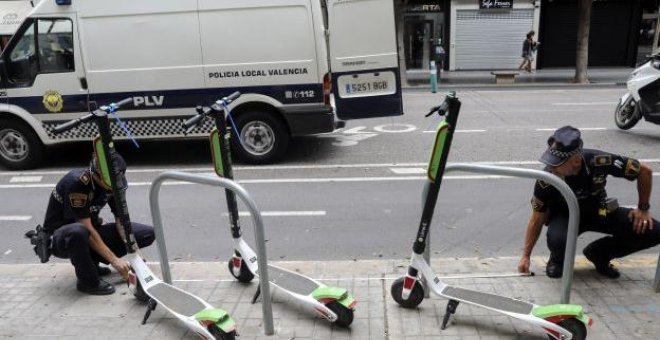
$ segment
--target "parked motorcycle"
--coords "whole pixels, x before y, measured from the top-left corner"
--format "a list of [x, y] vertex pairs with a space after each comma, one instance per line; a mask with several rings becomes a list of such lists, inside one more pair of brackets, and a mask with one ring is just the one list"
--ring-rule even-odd
[[627, 130], [631, 128], [635, 125], [643, 118], [647, 121], [656, 124], [660, 124], [660, 54], [656, 54], [639, 67], [632, 72], [627, 82], [628, 92], [621, 97], [615, 111], [614, 118], [616, 124], [620, 129]]

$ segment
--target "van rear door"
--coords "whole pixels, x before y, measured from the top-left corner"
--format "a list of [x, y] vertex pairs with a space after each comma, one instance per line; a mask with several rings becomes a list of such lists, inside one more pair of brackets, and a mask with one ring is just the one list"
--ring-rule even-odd
[[346, 120], [351, 119], [403, 115], [401, 84], [393, 3], [391, 0], [327, 0], [329, 40], [329, 53], [336, 112], [338, 118]]

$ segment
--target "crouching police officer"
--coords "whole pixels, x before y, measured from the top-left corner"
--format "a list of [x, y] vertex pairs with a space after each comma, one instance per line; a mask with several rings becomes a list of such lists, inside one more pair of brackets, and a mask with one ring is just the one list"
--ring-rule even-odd
[[[108, 295], [115, 292], [114, 286], [99, 277], [111, 274], [109, 268], [99, 266], [99, 262], [109, 264], [126, 279], [130, 263], [120, 258], [126, 254], [125, 246], [118, 232], [118, 228], [123, 228], [117, 216], [111, 188], [104, 184], [95, 159], [92, 159], [89, 169], [72, 170], [59, 181], [50, 196], [44, 223], [44, 230], [52, 235], [52, 254], [60, 258], [69, 258], [74, 267], [77, 278], [77, 290], [92, 295]], [[154, 240], [153, 227], [133, 222], [131, 222], [138, 246], [142, 248], [150, 245]], [[115, 216], [115, 222], [103, 224], [98, 213], [107, 203]], [[113, 153], [112, 159], [123, 174], [126, 170], [126, 163], [119, 154]], [[118, 185], [121, 189], [126, 187], [125, 177]]]
[[[620, 258], [641, 250], [652, 247], [660, 243], [660, 223], [653, 219], [649, 210], [652, 181], [652, 172], [649, 167], [635, 159], [597, 150], [582, 148], [583, 144], [579, 130], [568, 125], [555, 131], [548, 141], [548, 148], [539, 160], [546, 165], [546, 170], [564, 179], [578, 199], [580, 211], [579, 233], [594, 231], [610, 235], [593, 242], [582, 250], [586, 258], [594, 264], [598, 273], [609, 278], [618, 278], [621, 273], [609, 262], [615, 258]], [[536, 181], [532, 201], [532, 214], [528, 223], [523, 251], [518, 267], [519, 272], [529, 272], [531, 253], [544, 224], [548, 225], [547, 234], [547, 245], [551, 252], [546, 268], [547, 277], [558, 278], [562, 276], [563, 264], [568, 225], [568, 209], [565, 201], [559, 191], [551, 185], [542, 181]], [[638, 202], [636, 209], [619, 207], [615, 200], [607, 197], [605, 188], [607, 175], [624, 178], [630, 181], [637, 180]]]

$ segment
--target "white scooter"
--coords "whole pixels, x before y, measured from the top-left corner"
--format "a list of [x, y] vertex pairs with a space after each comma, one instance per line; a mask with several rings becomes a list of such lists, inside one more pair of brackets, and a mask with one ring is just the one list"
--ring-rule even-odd
[[455, 313], [460, 302], [506, 315], [529, 323], [544, 331], [551, 340], [585, 340], [587, 336], [587, 328], [592, 322], [579, 305], [561, 304], [542, 306], [511, 298], [449, 285], [443, 282], [434, 272], [423, 256], [445, 168], [461, 104], [453, 93], [447, 96], [443, 104], [432, 109], [427, 116], [436, 112], [441, 115], [446, 115], [446, 119], [441, 122], [437, 130], [435, 143], [428, 169], [427, 195], [414, 244], [412, 257], [406, 276], [395, 280], [391, 287], [391, 295], [398, 304], [405, 308], [416, 308], [425, 297], [425, 289], [443, 298], [449, 299], [441, 328], [445, 329], [451, 315]]
[[616, 124], [620, 129], [627, 130], [633, 127], [643, 118], [647, 121], [656, 124], [660, 124], [660, 54], [656, 54], [643, 64], [632, 72], [627, 82], [628, 92], [621, 97], [615, 110], [614, 119]]
[[146, 264], [144, 259], [139, 250], [132, 229], [126, 201], [125, 188], [125, 178], [123, 173], [117, 171], [112, 156], [115, 152], [108, 115], [113, 113], [121, 106], [133, 101], [131, 97], [118, 103], [112, 103], [82, 117], [60, 125], [54, 128], [53, 133], [61, 133], [71, 129], [83, 123], [94, 121], [98, 128], [100, 136], [94, 139], [94, 152], [101, 174], [101, 179], [107, 187], [112, 188], [113, 195], [123, 229], [118, 230], [128, 252], [127, 258], [131, 267], [128, 279], [129, 288], [137, 299], [141, 301], [148, 301], [148, 307], [141, 324], [145, 324], [152, 311], [158, 303], [203, 339], [232, 340], [236, 338], [236, 323], [225, 310], [215, 308], [200, 298], [179, 288], [164, 282], [155, 275]]

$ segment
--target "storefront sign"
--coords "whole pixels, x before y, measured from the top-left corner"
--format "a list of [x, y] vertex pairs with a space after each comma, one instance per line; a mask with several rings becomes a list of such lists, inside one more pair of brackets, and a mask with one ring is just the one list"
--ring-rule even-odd
[[479, 2], [479, 8], [482, 9], [509, 9], [513, 8], [513, 0], [478, 0]]
[[406, 12], [442, 12], [442, 8], [440, 4], [434, 4], [430, 3], [428, 4], [420, 4], [408, 5], [406, 9]]

